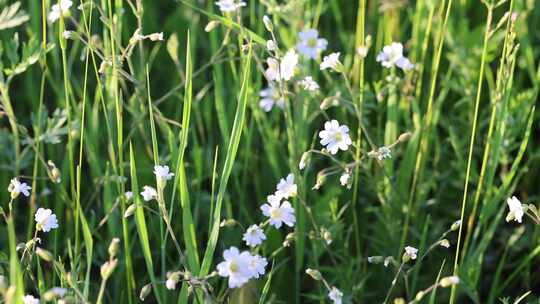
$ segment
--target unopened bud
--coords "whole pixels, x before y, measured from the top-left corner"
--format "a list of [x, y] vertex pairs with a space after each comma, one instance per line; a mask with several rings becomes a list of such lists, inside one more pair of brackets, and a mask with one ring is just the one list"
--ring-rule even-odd
[[120, 240], [119, 238], [113, 238], [109, 246], [108, 251], [110, 257], [113, 258], [116, 256], [119, 250]]
[[225, 219], [220, 223], [220, 227], [232, 227], [237, 224], [236, 220], [232, 219]]
[[313, 187], [312, 189], [314, 190], [318, 190], [324, 184], [326, 180], [326, 173], [325, 175], [324, 171], [320, 171], [317, 175], [317, 178], [316, 183]]
[[406, 301], [402, 298], [396, 298], [393, 303], [394, 304], [406, 304]]
[[440, 244], [440, 246], [447, 248], [451, 247], [450, 246], [450, 244], [448, 240], [449, 239], [442, 239], [439, 244]]
[[368, 262], [368, 263], [373, 264], [378, 264], [383, 262], [384, 261], [384, 257], [382, 256], [371, 256], [367, 258]]
[[273, 30], [273, 25], [270, 19], [267, 15], [264, 15], [263, 18], [263, 22], [265, 26], [266, 29], [270, 32], [274, 31]]
[[129, 205], [125, 212], [124, 213], [124, 218], [127, 218], [134, 214], [135, 210], [136, 211], [137, 206], [134, 202], [134, 204]]
[[451, 231], [455, 231], [459, 229], [461, 225], [461, 220], [458, 220], [454, 222], [451, 227]]
[[439, 283], [441, 287], [448, 287], [450, 286], [459, 284], [460, 280], [459, 277], [455, 276], [451, 276], [441, 279]]
[[161, 33], [153, 33], [149, 35], [148, 34], [148, 38], [152, 41], [162, 41], [164, 40], [164, 36], [163, 32], [159, 32]]
[[47, 262], [50, 262], [54, 260], [54, 258], [51, 252], [48, 251], [39, 247], [37, 247], [35, 252], [40, 258]]
[[397, 141], [400, 142], [405, 142], [409, 140], [411, 138], [412, 134], [413, 133], [407, 132], [404, 133], [399, 136]]
[[425, 292], [423, 291], [419, 291], [415, 297], [416, 302], [417, 301], [421, 301], [425, 294]]
[[142, 301], [144, 301], [147, 296], [151, 293], [152, 288], [151, 283], [144, 285], [141, 289], [139, 296], [139, 299]]
[[302, 170], [304, 169], [309, 161], [310, 153], [308, 152], [304, 152], [301, 157], [299, 164], [299, 169]]
[[216, 28], [216, 27], [220, 25], [220, 22], [215, 20], [210, 21], [207, 25], [206, 25], [204, 29], [206, 32], [210, 32]]
[[115, 269], [117, 265], [117, 259], [113, 259], [104, 263], [101, 267], [101, 275], [102, 279], [107, 280], [111, 275]]
[[315, 280], [319, 281], [320, 279], [321, 281], [322, 277], [321, 273], [317, 270], [309, 268], [304, 271]]

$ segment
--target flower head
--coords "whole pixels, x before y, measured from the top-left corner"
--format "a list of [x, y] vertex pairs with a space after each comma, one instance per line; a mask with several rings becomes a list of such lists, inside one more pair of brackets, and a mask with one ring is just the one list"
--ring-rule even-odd
[[377, 158], [379, 161], [383, 161], [385, 159], [387, 159], [392, 158], [391, 149], [385, 146], [382, 146], [375, 151], [372, 151], [368, 154], [372, 157], [373, 157]]
[[266, 69], [265, 74], [269, 81], [273, 81], [282, 80], [287, 81], [291, 79], [294, 75], [295, 70], [298, 63], [298, 55], [294, 49], [290, 49], [284, 56], [281, 61], [281, 62], [275, 58], [268, 58], [267, 61], [268, 68]]
[[261, 244], [266, 238], [266, 237], [263, 231], [259, 226], [254, 224], [249, 227], [246, 231], [243, 236], [243, 239], [249, 247], [254, 247]]
[[68, 15], [70, 11], [69, 10], [73, 3], [69, 0], [61, 0], [56, 4], [52, 5], [51, 10], [49, 13], [48, 19], [52, 24], [62, 16], [66, 16]]
[[11, 198], [13, 199], [17, 198], [20, 194], [22, 192], [24, 196], [28, 197], [30, 194], [29, 190], [32, 189], [26, 183], [22, 183], [16, 178], [12, 178], [9, 185], [8, 190], [11, 194]]
[[347, 126], [343, 125], [340, 126], [337, 120], [333, 120], [331, 121], [327, 121], [324, 126], [325, 129], [323, 131], [319, 132], [319, 136], [321, 139], [320, 143], [332, 154], [336, 154], [340, 149], [344, 151], [348, 150], [348, 146], [352, 144], [352, 141], [348, 133], [349, 129]]
[[342, 302], [343, 293], [337, 288], [334, 286], [333, 286], [328, 294], [328, 297], [332, 300], [334, 304], [341, 304]]
[[281, 95], [279, 91], [274, 85], [270, 84], [269, 85], [266, 89], [262, 90], [259, 94], [261, 98], [259, 105], [265, 112], [270, 112], [274, 105], [275, 105], [282, 109], [283, 109], [285, 105], [285, 101]]
[[157, 197], [157, 193], [156, 189], [150, 186], [144, 186], [143, 188], [144, 190], [140, 193], [145, 201], [149, 201], [156, 198]]
[[167, 165], [163, 166], [157, 165], [158, 166], [154, 166], [154, 171], [153, 171], [155, 175], [158, 180], [170, 180], [174, 175], [174, 173], [170, 173], [169, 171], [169, 167]]
[[337, 72], [339, 72], [339, 68], [341, 64], [339, 60], [340, 53], [338, 52], [334, 52], [336, 53], [331, 53], [330, 55], [323, 57], [323, 61], [320, 65], [320, 70], [331, 69]]
[[277, 197], [284, 198], [295, 197], [297, 194], [297, 186], [294, 182], [294, 174], [290, 173], [286, 178], [287, 179], [282, 178], [277, 185], [275, 194]]
[[299, 32], [298, 37], [299, 35], [300, 41], [296, 47], [299, 53], [311, 59], [315, 59], [319, 53], [327, 49], [326, 48], [328, 43], [326, 39], [322, 38], [318, 38], [318, 31], [314, 29], [310, 29], [303, 31]]
[[410, 259], [415, 260], [417, 257], [418, 249], [414, 247], [410, 246], [406, 246], [405, 249], [405, 255], [409, 257]]
[[341, 186], [345, 186], [349, 187], [349, 185], [350, 177], [351, 177], [349, 172], [344, 172], [340, 177], [340, 182]]
[[376, 56], [376, 61], [381, 63], [384, 67], [389, 68], [393, 67], [395, 65], [405, 71], [412, 69], [414, 66], [409, 59], [403, 56], [403, 45], [400, 43], [393, 42], [389, 45], [384, 46], [382, 51]]
[[279, 229], [283, 223], [290, 227], [294, 226], [295, 221], [295, 217], [294, 210], [288, 201], [284, 201], [283, 203], [280, 203], [281, 197], [279, 197], [271, 194], [268, 198], [268, 203], [262, 205], [261, 207], [262, 213], [266, 216], [270, 218], [269, 224]]
[[224, 261], [217, 265], [217, 269], [220, 276], [229, 278], [228, 282], [229, 288], [233, 288], [240, 287], [248, 281], [252, 276], [252, 271], [250, 268], [250, 260], [245, 254], [241, 254], [236, 247], [231, 247], [224, 251], [223, 254]]
[[40, 302], [40, 300], [31, 295], [25, 295], [22, 300], [24, 304], [39, 304]]
[[311, 76], [307, 76], [302, 80], [297, 83], [305, 90], [312, 92], [319, 90], [319, 85], [315, 82]]
[[243, 251], [241, 255], [242, 256], [248, 261], [248, 267], [251, 273], [250, 274], [250, 278], [259, 278], [260, 276], [265, 274], [265, 268], [268, 263], [266, 259], [267, 258], [262, 257], [258, 255], [253, 255], [247, 251]]
[[523, 207], [521, 202], [517, 197], [513, 196], [512, 197], [507, 199], [507, 204], [509, 208], [509, 212], [506, 218], [506, 221], [509, 222], [513, 220], [517, 221], [517, 222], [521, 224], [524, 213]]
[[226, 13], [227, 12], [232, 12], [237, 10], [243, 6], [247, 5], [246, 4], [244, 1], [240, 1], [236, 2], [235, 0], [219, 0], [221, 1], [217, 1], [216, 4], [222, 12]]
[[53, 214], [51, 209], [49, 209], [39, 208], [35, 214], [36, 228], [37, 230], [41, 230], [44, 232], [48, 232], [52, 229], [58, 228], [58, 222], [55, 214]]

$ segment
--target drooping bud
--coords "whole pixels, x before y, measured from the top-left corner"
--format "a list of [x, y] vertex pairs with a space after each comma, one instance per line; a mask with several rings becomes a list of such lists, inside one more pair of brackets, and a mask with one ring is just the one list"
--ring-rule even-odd
[[264, 15], [263, 18], [263, 22], [265, 26], [266, 29], [270, 32], [274, 31], [273, 30], [273, 25], [270, 19], [267, 15]]
[[47, 262], [51, 262], [55, 259], [54, 258], [51, 252], [48, 251], [39, 247], [37, 247], [35, 252], [40, 258]]
[[152, 288], [151, 283], [144, 285], [141, 289], [139, 296], [139, 299], [142, 301], [144, 301], [147, 296], [151, 293]]
[[439, 283], [441, 287], [448, 287], [450, 286], [459, 284], [460, 280], [459, 277], [455, 276], [451, 276], [441, 279]]
[[119, 250], [120, 240], [119, 238], [113, 238], [109, 246], [108, 251], [110, 257], [113, 258], [116, 256]]
[[318, 281], [322, 279], [322, 277], [321, 273], [317, 270], [309, 268], [304, 271], [315, 280]]
[[220, 22], [216, 20], [213, 20], [211, 21], [206, 25], [204, 29], [206, 32], [210, 32], [216, 28], [216, 27], [220, 25]]

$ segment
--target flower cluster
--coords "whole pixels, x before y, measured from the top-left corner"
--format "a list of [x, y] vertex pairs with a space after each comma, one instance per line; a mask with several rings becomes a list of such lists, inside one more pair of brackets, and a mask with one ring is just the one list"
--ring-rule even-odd
[[220, 276], [224, 277], [228, 277], [228, 284], [229, 288], [235, 288], [240, 287], [253, 278], [259, 278], [260, 276], [265, 274], [265, 268], [268, 263], [265, 258], [258, 255], [254, 255], [247, 251], [240, 252], [236, 247], [231, 247], [224, 251], [223, 254], [224, 261], [217, 265], [217, 269]]

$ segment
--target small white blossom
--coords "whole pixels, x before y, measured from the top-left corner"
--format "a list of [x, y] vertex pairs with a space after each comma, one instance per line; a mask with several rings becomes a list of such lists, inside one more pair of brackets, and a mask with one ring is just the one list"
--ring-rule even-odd
[[286, 53], [281, 62], [274, 58], [268, 58], [267, 61], [268, 68], [265, 72], [265, 76], [267, 77], [269, 81], [275, 81], [282, 80], [287, 81], [291, 79], [294, 75], [295, 70], [298, 63], [298, 54], [296, 54], [295, 50], [291, 49]]
[[237, 10], [241, 7], [246, 5], [247, 4], [243, 1], [239, 1], [237, 2], [234, 0], [219, 0], [221, 1], [217, 1], [216, 4], [222, 12], [226, 13], [227, 12], [232, 12]]
[[51, 10], [49, 13], [48, 20], [52, 23], [53, 23], [58, 20], [62, 16], [66, 16], [69, 14], [69, 10], [73, 3], [69, 0], [61, 0], [56, 4], [52, 5]]
[[144, 190], [140, 193], [141, 195], [145, 201], [149, 201], [156, 198], [157, 197], [157, 193], [156, 189], [150, 186], [144, 186], [143, 188]]
[[44, 232], [48, 232], [52, 229], [58, 228], [58, 222], [55, 214], [53, 214], [51, 209], [49, 209], [39, 208], [35, 214], [36, 228], [37, 230], [41, 230]]
[[250, 269], [250, 265], [251, 259], [248, 259], [247, 255], [242, 255], [236, 247], [231, 247], [224, 251], [223, 254], [224, 261], [217, 265], [217, 269], [220, 276], [224, 277], [228, 277], [228, 284], [229, 288], [235, 288], [240, 287], [248, 281], [252, 276], [252, 270]]
[[319, 85], [315, 82], [311, 76], [307, 76], [302, 80], [297, 83], [305, 90], [312, 92], [319, 90]]
[[11, 180], [7, 190], [11, 193], [11, 198], [15, 199], [16, 198], [21, 194], [19, 193], [23, 193], [24, 196], [28, 197], [30, 194], [29, 190], [32, 189], [26, 183], [22, 183], [16, 178], [11, 179]]
[[517, 221], [518, 223], [522, 223], [522, 218], [524, 214], [524, 212], [523, 207], [521, 202], [517, 197], [513, 196], [512, 197], [507, 199], [507, 204], [509, 208], [509, 212], [506, 218], [506, 221], [509, 222], [513, 220]]
[[339, 68], [340, 63], [339, 58], [340, 54], [341, 53], [337, 52], [324, 57], [323, 61], [320, 65], [320, 70], [331, 69], [335, 71], [339, 71], [338, 66]]
[[391, 152], [391, 151], [388, 147], [384, 146], [383, 146], [378, 149], [378, 154], [377, 159], [383, 161], [381, 160], [387, 159], [392, 157]]
[[348, 133], [350, 129], [345, 125], [340, 126], [337, 120], [333, 120], [331, 121], [327, 121], [324, 126], [325, 130], [319, 132], [319, 136], [321, 139], [320, 143], [332, 154], [336, 154], [340, 149], [344, 151], [348, 150], [348, 146], [352, 144], [352, 141]]
[[267, 49], [272, 52], [273, 51], [277, 50], [277, 46], [275, 42], [272, 40], [268, 40], [266, 44]]
[[125, 199], [128, 201], [130, 201], [133, 197], [133, 192], [131, 191], [126, 191], [124, 194]]
[[414, 66], [409, 59], [403, 56], [403, 44], [394, 42], [389, 45], [384, 46], [382, 51], [376, 56], [376, 61], [381, 63], [384, 67], [389, 68], [393, 67], [394, 65], [400, 68], [405, 71], [412, 69]]
[[266, 259], [267, 258], [262, 257], [258, 255], [253, 255], [247, 251], [241, 252], [241, 256], [248, 261], [248, 267], [250, 271], [250, 278], [259, 278], [260, 276], [265, 274], [265, 268], [268, 263]]
[[326, 39], [322, 38], [318, 38], [318, 31], [314, 29], [310, 29], [303, 31], [299, 32], [298, 37], [299, 35], [300, 41], [296, 47], [299, 53], [311, 59], [315, 59], [318, 55], [318, 54], [326, 49], [328, 43]]
[[163, 166], [157, 165], [158, 166], [154, 166], [154, 171], [153, 171], [155, 175], [158, 180], [170, 180], [174, 175], [174, 173], [170, 173], [169, 171], [169, 167], [167, 165]]
[[277, 185], [275, 195], [281, 198], [285, 198], [294, 197], [297, 195], [297, 186], [294, 182], [294, 174], [290, 173], [286, 178], [287, 179], [282, 178]]
[[340, 177], [340, 182], [341, 186], [348, 186], [349, 181], [350, 177], [350, 173], [348, 172], [344, 172]]
[[172, 290], [176, 289], [176, 286], [177, 282], [171, 279], [167, 279], [165, 283], [166, 287], [168, 290]]
[[73, 31], [71, 31], [65, 30], [67, 31], [63, 31], [62, 35], [64, 39], [71, 39], [73, 36]]
[[283, 109], [285, 105], [285, 101], [281, 95], [279, 91], [274, 85], [270, 84], [269, 85], [266, 89], [262, 90], [259, 94], [261, 98], [259, 105], [265, 112], [270, 112], [274, 105], [275, 105], [282, 109]]
[[328, 296], [333, 302], [333, 304], [341, 304], [342, 302], [343, 293], [337, 288], [334, 286], [333, 286], [328, 294]]
[[249, 227], [246, 231], [243, 236], [243, 239], [249, 247], [254, 247], [261, 244], [266, 238], [266, 237], [263, 231], [259, 226], [254, 224]]
[[40, 300], [31, 295], [25, 295], [22, 300], [24, 304], [39, 304], [40, 302]]
[[273, 195], [269, 195], [268, 198], [268, 203], [262, 205], [261, 209], [264, 215], [270, 218], [269, 224], [278, 229], [282, 226], [283, 223], [290, 227], [293, 227], [296, 219], [295, 218], [294, 210], [288, 201], [284, 201], [283, 203], [279, 203], [281, 198]]
[[405, 247], [405, 254], [408, 256], [413, 260], [415, 260], [417, 257], [418, 249], [410, 246], [406, 246], [408, 247]]

